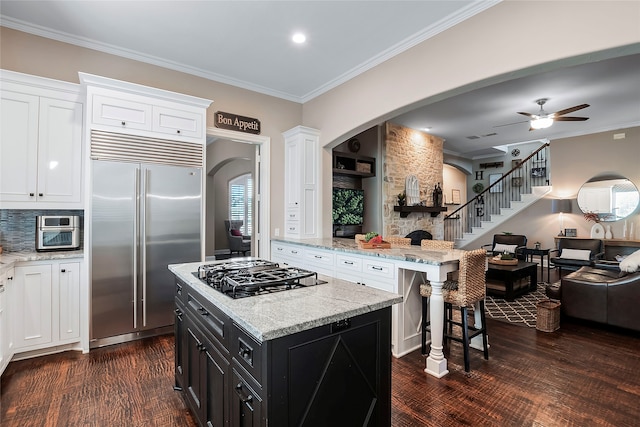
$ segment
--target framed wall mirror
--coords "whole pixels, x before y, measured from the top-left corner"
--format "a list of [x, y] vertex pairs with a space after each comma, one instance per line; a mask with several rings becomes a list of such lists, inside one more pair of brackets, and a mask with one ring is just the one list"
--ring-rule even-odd
[[634, 183], [623, 177], [608, 177], [595, 177], [583, 184], [578, 193], [577, 202], [580, 208], [583, 213], [596, 213], [602, 222], [611, 222], [621, 220], [635, 212], [640, 202], [640, 193]]

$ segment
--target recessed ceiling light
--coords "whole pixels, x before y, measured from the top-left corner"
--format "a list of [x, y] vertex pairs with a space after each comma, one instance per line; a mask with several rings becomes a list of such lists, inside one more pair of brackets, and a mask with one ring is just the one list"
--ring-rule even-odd
[[424, 127], [423, 130], [425, 131], [429, 131], [433, 128], [431, 127]]
[[306, 37], [304, 34], [300, 33], [295, 33], [292, 37], [293, 42], [300, 44], [304, 43], [306, 41]]

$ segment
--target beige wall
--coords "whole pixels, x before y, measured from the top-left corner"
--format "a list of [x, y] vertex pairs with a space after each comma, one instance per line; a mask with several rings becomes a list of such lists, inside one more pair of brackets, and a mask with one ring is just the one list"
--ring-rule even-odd
[[271, 230], [276, 227], [283, 229], [284, 225], [283, 207], [284, 203], [282, 188], [284, 179], [284, 139], [281, 133], [302, 123], [302, 108], [300, 104], [242, 89], [179, 72], [63, 43], [6, 28], [0, 26], [0, 68], [79, 84], [78, 73], [79, 71], [209, 99], [214, 101], [207, 111], [207, 127], [214, 127], [213, 113], [217, 111], [223, 111], [257, 118], [261, 121], [262, 135], [271, 137]]
[[[480, 86], [534, 72], [536, 66], [552, 61], [560, 61], [578, 55], [593, 54], [580, 61], [597, 60], [600, 56], [595, 52], [640, 42], [640, 1], [504, 1], [443, 33], [424, 42], [303, 105], [298, 104], [154, 66], [42, 38], [2, 27], [0, 31], [0, 68], [78, 83], [77, 71], [82, 71], [197, 96], [214, 100], [207, 117], [208, 126], [213, 126], [213, 112], [221, 110], [258, 118], [262, 121], [263, 135], [271, 136], [271, 230], [283, 227], [283, 139], [280, 133], [300, 124], [319, 129], [322, 146], [336, 145], [345, 139], [415, 106]], [[327, 185], [332, 179], [330, 149], [322, 151], [322, 192], [323, 236], [331, 235], [331, 185]], [[544, 44], [544, 49], [531, 49], [529, 42], [554, 40]]]
[[[321, 145], [331, 145], [411, 108], [411, 104], [430, 103], [454, 93], [521, 76], [536, 71], [528, 68], [552, 61], [561, 61], [553, 66], [559, 67], [563, 59], [640, 42], [640, 1], [504, 1], [499, 4], [424, 42], [305, 104], [303, 110], [304, 124], [321, 130]], [[331, 176], [330, 157], [324, 155], [322, 171], [323, 181]], [[331, 202], [330, 189], [323, 188], [322, 205]], [[532, 49], [531, 42], [552, 40], [544, 45], [544, 49]], [[597, 53], [579, 59], [584, 62], [598, 60]], [[324, 208], [323, 224], [329, 224], [330, 213]]]

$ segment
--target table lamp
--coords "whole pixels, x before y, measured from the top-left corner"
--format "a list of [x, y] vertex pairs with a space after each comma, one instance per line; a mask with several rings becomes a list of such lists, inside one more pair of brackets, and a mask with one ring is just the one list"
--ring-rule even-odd
[[560, 231], [558, 236], [564, 236], [563, 229], [564, 231], [563, 224], [563, 213], [571, 213], [571, 199], [552, 199], [552, 213], [559, 213]]

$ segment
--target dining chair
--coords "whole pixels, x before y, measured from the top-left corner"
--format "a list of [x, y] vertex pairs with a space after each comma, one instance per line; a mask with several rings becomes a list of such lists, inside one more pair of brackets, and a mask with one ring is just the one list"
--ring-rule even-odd
[[[485, 274], [486, 250], [480, 249], [471, 251], [465, 251], [460, 258], [459, 265], [459, 272], [457, 280], [448, 280], [443, 284], [442, 291], [445, 306], [444, 315], [444, 330], [443, 341], [446, 345], [448, 339], [463, 343], [465, 372], [469, 372], [469, 344], [471, 339], [478, 335], [482, 335], [484, 358], [488, 360], [488, 350], [484, 300], [486, 295], [486, 278]], [[431, 284], [427, 282], [420, 285], [420, 293], [422, 297], [422, 353], [426, 355], [426, 333], [429, 327], [427, 316], [427, 306], [432, 290]], [[480, 312], [481, 326], [477, 328], [468, 324], [468, 308], [474, 308], [477, 302]], [[460, 307], [461, 321], [453, 320], [453, 306]], [[453, 333], [453, 326], [461, 327], [461, 336]]]

